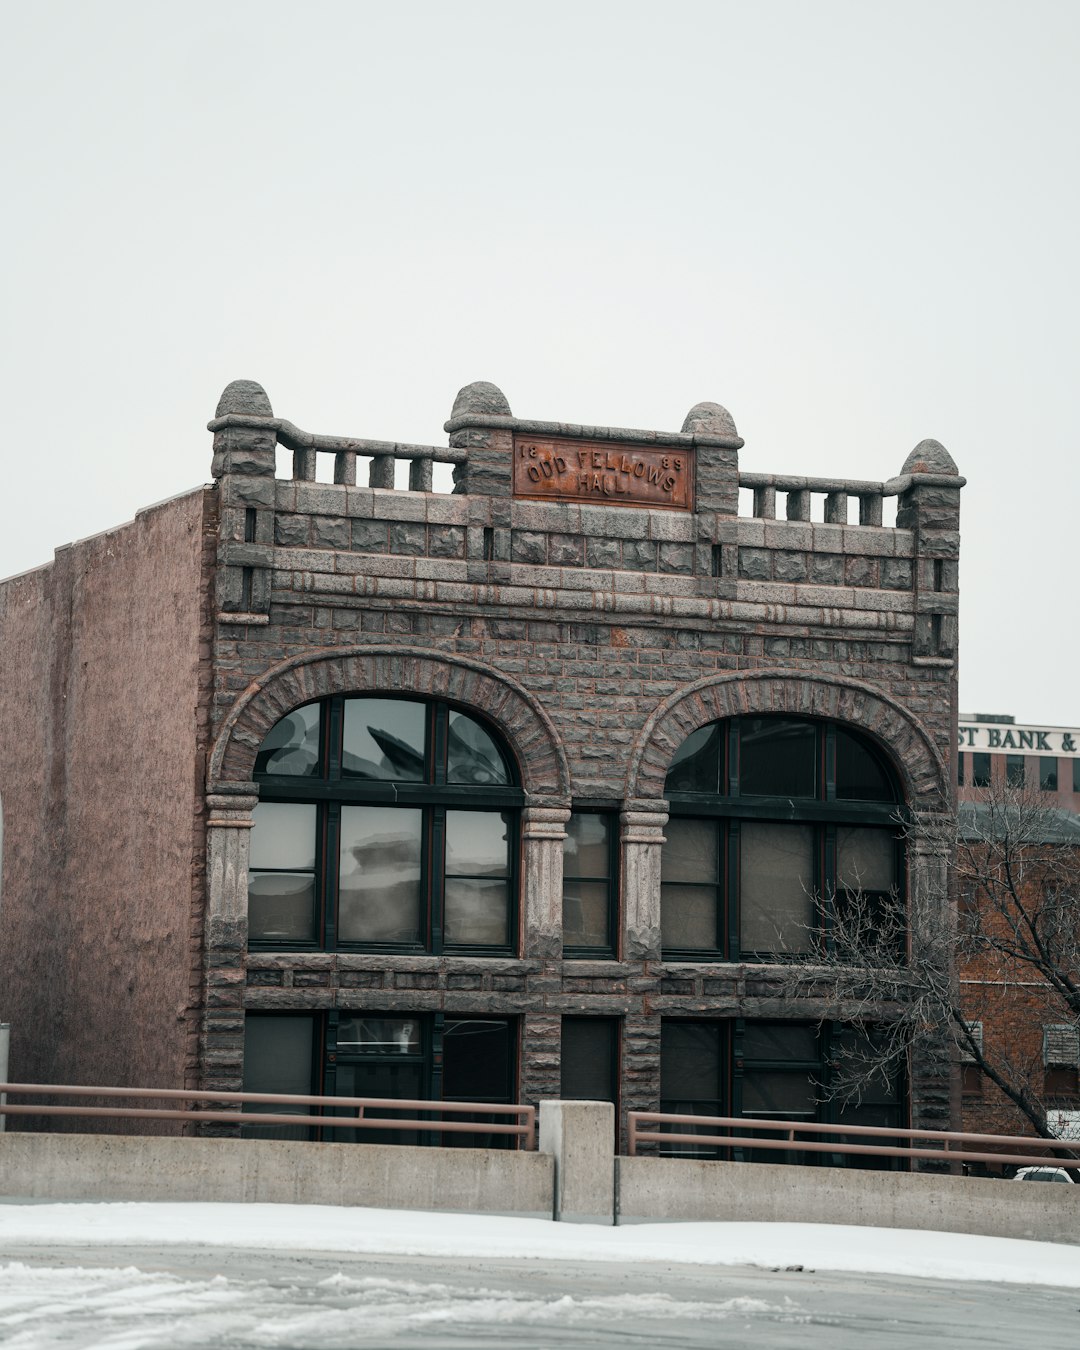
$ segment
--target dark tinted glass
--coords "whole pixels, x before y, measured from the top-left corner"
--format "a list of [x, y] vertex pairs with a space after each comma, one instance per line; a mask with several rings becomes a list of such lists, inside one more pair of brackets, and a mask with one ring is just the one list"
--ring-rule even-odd
[[817, 793], [816, 750], [817, 731], [813, 723], [774, 717], [743, 719], [740, 725], [740, 752], [739, 785], [741, 795], [813, 798]]
[[748, 1116], [814, 1119], [816, 1112], [816, 1094], [809, 1072], [748, 1069], [744, 1075], [742, 1087], [742, 1111]]
[[675, 817], [667, 822], [661, 858], [661, 918], [662, 946], [669, 951], [720, 950], [723, 944], [719, 917], [720, 829], [716, 821]]
[[342, 806], [341, 821], [338, 924], [340, 939], [345, 942], [418, 943], [421, 939], [420, 899], [421, 885], [422, 811], [408, 808]]
[[684, 741], [672, 759], [665, 785], [665, 792], [694, 792], [717, 793], [722, 790], [719, 780], [721, 761], [721, 736], [725, 723], [715, 723], [695, 731]]
[[275, 724], [265, 738], [256, 757], [254, 772], [256, 777], [267, 775], [284, 775], [306, 777], [317, 776], [320, 771], [320, 704], [314, 703], [295, 710]]
[[743, 1035], [743, 1054], [746, 1061], [779, 1062], [799, 1062], [816, 1061], [819, 1057], [817, 1028], [812, 1025], [795, 1023], [746, 1022]]
[[567, 835], [563, 845], [563, 862], [564, 876], [600, 879], [606, 879], [609, 874], [612, 817], [597, 813], [583, 812], [573, 812], [567, 826]]
[[1020, 787], [1025, 786], [1025, 761], [1023, 756], [1007, 755], [1006, 760], [1006, 781], [1009, 786]]
[[[245, 1092], [305, 1095], [313, 1093], [313, 1060], [315, 1041], [315, 1018], [309, 1015], [253, 1015], [245, 1018], [243, 1086]], [[310, 1129], [302, 1126], [244, 1126], [244, 1133], [266, 1138], [309, 1139]], [[310, 1114], [315, 1108], [266, 1104], [245, 1103], [243, 1113]]]
[[[336, 1069], [336, 1095], [343, 1097], [393, 1098], [408, 1100], [424, 1100], [430, 1095], [426, 1089], [424, 1065], [421, 1059], [388, 1057], [351, 1062], [339, 1053]], [[399, 1129], [388, 1131], [368, 1128], [360, 1129], [337, 1128], [326, 1132], [327, 1139], [338, 1142], [382, 1143], [399, 1145], [427, 1143], [437, 1136]], [[365, 1108], [365, 1119], [400, 1117], [403, 1113], [400, 1108]], [[355, 1111], [344, 1110], [343, 1114], [355, 1115]]]
[[896, 795], [891, 778], [881, 757], [864, 739], [837, 725], [835, 732], [835, 789], [837, 798], [843, 800], [895, 801]]
[[315, 874], [279, 872], [264, 873], [250, 871], [248, 882], [248, 937], [251, 942], [278, 942], [282, 943], [309, 942], [315, 940]]
[[512, 1059], [511, 1024], [505, 1020], [463, 1018], [452, 1020], [448, 1017], [445, 1025], [443, 1095], [444, 1100], [509, 1102], [511, 1098], [512, 1078]]
[[978, 787], [989, 787], [991, 780], [991, 758], [988, 753], [976, 752], [971, 755], [972, 763], [972, 785]]
[[565, 1099], [578, 1099], [616, 1102], [616, 1050], [618, 1022], [607, 1018], [563, 1018], [562, 1024], [561, 1071], [561, 1096]]
[[350, 1016], [341, 1018], [338, 1030], [337, 1043], [339, 1055], [365, 1054], [417, 1055], [421, 1053], [421, 1025], [416, 1018]]
[[664, 1019], [661, 1024], [661, 1096], [666, 1101], [701, 1102], [716, 1103], [721, 1095], [721, 1038], [722, 1024], [718, 1022], [683, 1022]]
[[895, 885], [895, 866], [896, 842], [891, 830], [839, 826], [837, 830], [837, 888], [858, 891], [887, 892]]
[[1056, 791], [1058, 787], [1058, 765], [1057, 758], [1044, 756], [1039, 759], [1040, 777], [1040, 788], [1045, 791]]
[[423, 781], [425, 777], [426, 704], [398, 699], [365, 699], [346, 699], [344, 710], [344, 732], [342, 762], [342, 777], [386, 781]]
[[1072, 761], [1072, 783], [1074, 792], [1080, 792], [1080, 758], [1074, 758]]
[[448, 719], [447, 782], [452, 784], [507, 785], [512, 782], [508, 767], [501, 752], [490, 734], [476, 722], [462, 713], [451, 711]]

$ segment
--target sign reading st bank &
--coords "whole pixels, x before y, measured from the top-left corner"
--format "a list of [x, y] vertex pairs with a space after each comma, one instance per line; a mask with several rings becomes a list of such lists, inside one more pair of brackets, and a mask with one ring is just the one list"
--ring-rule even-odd
[[960, 720], [958, 730], [958, 746], [960, 750], [1008, 754], [1024, 754], [1071, 757], [1080, 757], [1080, 728], [1071, 728], [1026, 726], [1009, 723], [977, 722]]

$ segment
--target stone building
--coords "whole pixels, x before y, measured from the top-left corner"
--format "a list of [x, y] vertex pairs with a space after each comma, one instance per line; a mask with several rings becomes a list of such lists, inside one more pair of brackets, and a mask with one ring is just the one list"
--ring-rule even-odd
[[[790, 963], [828, 942], [829, 910], [853, 889], [926, 895], [946, 923], [949, 859], [928, 822], [954, 810], [959, 493], [964, 481], [941, 445], [924, 440], [889, 482], [741, 473], [735, 423], [718, 404], [697, 404], [676, 433], [518, 420], [494, 385], [473, 383], [458, 394], [441, 448], [313, 435], [276, 416], [259, 385], [239, 380], [225, 390], [213, 421], [213, 483], [139, 513], [133, 523], [58, 550], [52, 564], [0, 584], [0, 773], [5, 809], [0, 1020], [11, 1022], [14, 1080], [520, 1101], [565, 1095], [615, 1097], [620, 1109], [657, 1107], [947, 1126], [959, 1101], [947, 1054], [932, 1036], [914, 1049], [910, 1077], [857, 1108], [830, 1102], [820, 1086], [850, 1028], [823, 995], [794, 991]], [[883, 523], [883, 504], [897, 498], [895, 525]]]

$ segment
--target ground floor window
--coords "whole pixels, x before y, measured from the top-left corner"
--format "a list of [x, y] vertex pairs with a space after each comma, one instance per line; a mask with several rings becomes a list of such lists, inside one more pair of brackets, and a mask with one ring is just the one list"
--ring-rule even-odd
[[[775, 1120], [900, 1127], [903, 1106], [902, 1089], [896, 1076], [879, 1073], [862, 1082], [859, 1092], [844, 1090], [845, 1065], [856, 1059], [863, 1063], [873, 1056], [874, 1031], [851, 1025], [785, 1021], [663, 1019], [661, 1030], [661, 1111], [677, 1114], [754, 1117]], [[857, 1167], [891, 1167], [889, 1160], [800, 1150], [730, 1150], [672, 1143], [662, 1150], [671, 1155]]]
[[[250, 1013], [245, 1022], [244, 1091], [254, 1092], [477, 1102], [475, 1121], [479, 1127], [496, 1119], [483, 1113], [482, 1103], [509, 1104], [517, 1100], [517, 1027], [515, 1019], [440, 1013], [352, 1012], [343, 1010], [326, 1013]], [[516, 1137], [468, 1133], [429, 1134], [425, 1132], [331, 1129], [251, 1124], [243, 1132], [258, 1137], [309, 1139], [319, 1136], [342, 1142], [514, 1147]], [[306, 1107], [252, 1107], [248, 1110], [304, 1114]], [[394, 1116], [393, 1108], [367, 1110], [368, 1119]]]

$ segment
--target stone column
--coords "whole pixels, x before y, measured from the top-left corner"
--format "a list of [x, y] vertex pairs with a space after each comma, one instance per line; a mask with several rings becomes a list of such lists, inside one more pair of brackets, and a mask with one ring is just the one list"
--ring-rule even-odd
[[533, 800], [522, 812], [522, 853], [523, 955], [543, 960], [559, 960], [562, 950], [562, 885], [563, 847], [570, 810], [568, 805]]
[[627, 960], [658, 960], [661, 948], [660, 908], [661, 847], [665, 841], [663, 831], [668, 819], [668, 802], [661, 799], [649, 801], [628, 800], [620, 816], [624, 907], [625, 911], [624, 955]]
[[214, 433], [213, 477], [219, 481], [221, 510], [216, 578], [216, 600], [219, 613], [254, 615], [264, 622], [270, 606], [272, 552], [276, 503], [275, 471], [277, 435], [270, 402], [263, 388], [253, 381], [237, 380], [226, 386], [209, 427]]
[[[909, 921], [911, 926], [912, 960], [919, 963], [934, 963], [940, 967], [942, 976], [955, 984], [958, 978], [955, 966], [955, 917], [949, 896], [949, 875], [952, 859], [953, 821], [940, 814], [922, 813], [915, 818], [907, 843]], [[952, 1040], [947, 1027], [936, 1025], [922, 1028], [913, 1047], [911, 1094], [912, 1125], [917, 1128], [959, 1129], [959, 1084], [952, 1065]]]
[[247, 912], [247, 876], [252, 813], [258, 799], [252, 784], [221, 785], [226, 790], [207, 795], [207, 901], [204, 955], [204, 996], [201, 1047], [201, 1085], [209, 1090], [236, 1091], [242, 1087], [244, 1013], [243, 1000], [246, 972]]
[[915, 555], [912, 582], [915, 598], [915, 627], [912, 652], [915, 664], [953, 665], [956, 657], [958, 614], [958, 571], [960, 492], [965, 483], [947, 450], [938, 441], [924, 440], [911, 451], [896, 482], [898, 493], [897, 527], [915, 532]]

